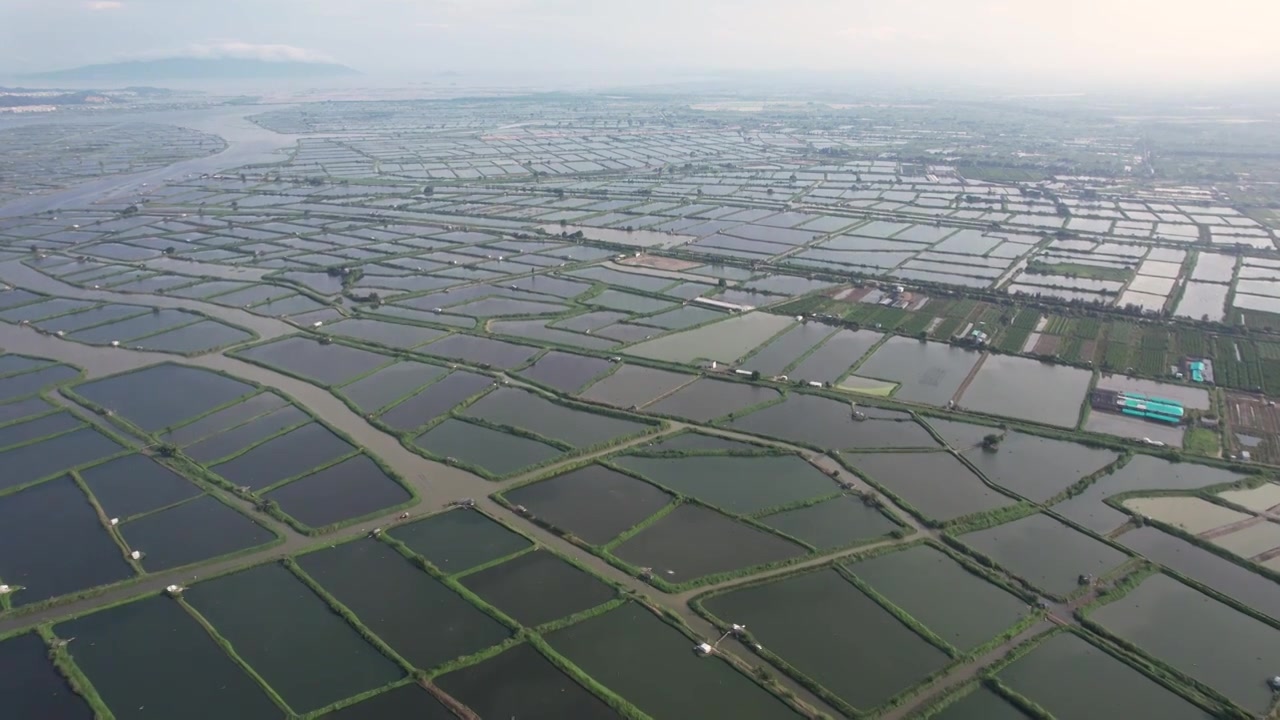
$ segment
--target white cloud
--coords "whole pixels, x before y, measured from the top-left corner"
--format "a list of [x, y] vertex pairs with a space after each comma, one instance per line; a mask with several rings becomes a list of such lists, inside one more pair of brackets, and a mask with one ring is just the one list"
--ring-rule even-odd
[[274, 61], [332, 62], [334, 58], [323, 53], [287, 44], [261, 44], [231, 39], [217, 39], [198, 42], [177, 48], [160, 49], [144, 53], [143, 58], [180, 57], [219, 58], [238, 58]]
[[92, 0], [85, 3], [85, 7], [91, 11], [110, 11], [119, 10], [124, 7], [124, 3], [117, 0]]

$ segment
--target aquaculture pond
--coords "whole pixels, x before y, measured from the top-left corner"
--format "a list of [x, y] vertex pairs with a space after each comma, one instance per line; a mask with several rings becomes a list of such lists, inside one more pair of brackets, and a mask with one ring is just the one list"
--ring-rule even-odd
[[85, 427], [74, 431], [0, 452], [0, 492], [61, 474], [66, 471], [102, 460], [125, 451], [125, 447], [91, 427]]
[[573, 393], [616, 366], [611, 362], [599, 358], [572, 354], [553, 350], [546, 353], [531, 366], [518, 372], [521, 377], [566, 393]]
[[238, 352], [237, 356], [311, 380], [323, 385], [337, 385], [366, 374], [392, 361], [390, 357], [336, 343], [325, 344], [307, 337], [294, 336]]
[[524, 506], [537, 518], [595, 545], [602, 545], [648, 518], [671, 502], [671, 496], [653, 485], [598, 465], [589, 465], [536, 483], [505, 491], [504, 496], [511, 504]]
[[412, 665], [422, 669], [433, 668], [461, 656], [468, 655], [504, 641], [511, 635], [511, 631], [476, 607], [456, 592], [415, 565], [387, 543], [372, 539], [361, 539], [297, 557], [298, 565], [322, 587], [356, 615], [362, 623]]
[[657, 458], [623, 455], [612, 459], [613, 463], [675, 492], [734, 513], [751, 514], [764, 510], [835, 493], [841, 488], [828, 477], [797, 455], [726, 456], [722, 455]]
[[439, 514], [411, 523], [398, 526], [389, 531], [390, 536], [400, 541], [446, 574], [454, 574], [518, 552], [531, 544], [529, 540], [505, 527], [479, 512], [459, 509]]
[[309, 470], [331, 462], [355, 451], [351, 445], [319, 423], [313, 422], [257, 445], [230, 460], [214, 465], [211, 469], [236, 486], [246, 486], [255, 491], [269, 487], [284, 480], [302, 475]]
[[692, 650], [695, 642], [634, 602], [546, 635], [546, 639], [553, 648], [606, 687], [635, 704], [640, 710], [656, 718], [728, 717], [744, 720], [794, 719], [800, 717], [791, 708], [724, 661], [714, 657], [700, 658]]
[[878, 594], [919, 621], [944, 641], [965, 653], [991, 640], [1021, 620], [1029, 611], [1026, 601], [976, 575], [942, 551], [927, 545], [918, 545], [906, 550], [889, 553], [847, 564], [846, 568]]
[[184, 454], [201, 464], [209, 465], [238, 454], [244, 450], [281, 433], [285, 430], [310, 423], [312, 418], [296, 406], [289, 405], [270, 411], [234, 428], [219, 432], [187, 446], [183, 450]]
[[74, 379], [80, 376], [80, 371], [65, 365], [56, 365], [21, 374], [0, 378], [0, 402], [4, 402], [36, 393], [45, 388]]
[[320, 528], [366, 516], [413, 500], [411, 493], [391, 477], [366, 454], [360, 454], [279, 487], [267, 493], [264, 497], [279, 503], [281, 510], [305, 525], [314, 528]]
[[152, 432], [174, 426], [183, 421], [203, 415], [214, 409], [256, 392], [253, 386], [210, 371], [171, 364], [165, 364], [78, 385], [73, 389], [76, 394], [99, 406], [109, 409], [146, 432]]
[[688, 582], [704, 576], [744, 569], [750, 567], [778, 562], [804, 555], [809, 550], [781, 537], [733, 520], [714, 511], [693, 504], [682, 504], [612, 550], [614, 556], [634, 566], [651, 568], [655, 576], [673, 584]]
[[524, 469], [551, 461], [565, 452], [560, 448], [515, 434], [493, 429], [454, 418], [448, 418], [414, 439], [414, 445], [439, 458], [454, 458], [468, 465], [477, 467], [495, 477], [508, 476]]
[[481, 718], [517, 718], [531, 720], [603, 720], [622, 717], [559, 669], [532, 646], [526, 643], [514, 647], [484, 661], [435, 678], [434, 683], [451, 696], [465, 704]]
[[68, 476], [42, 483], [0, 498], [0, 581], [12, 586], [22, 586], [12, 596], [13, 605], [27, 605], [51, 598], [132, 577], [134, 573], [124, 557], [124, 553], [103, 525], [89, 500]]
[[456, 716], [447, 707], [417, 683], [412, 682], [321, 716], [325, 720], [456, 720]]
[[54, 631], [61, 638], [76, 638], [68, 647], [71, 655], [117, 718], [197, 718], [219, 720], [230, 717], [256, 719], [279, 718], [284, 714], [252, 678], [243, 672], [178, 602], [162, 596], [153, 596], [55, 625]]
[[964, 409], [1027, 420], [1067, 428], [1074, 428], [1078, 421], [1082, 402], [1092, 380], [1090, 371], [1020, 357], [989, 354], [958, 402]]
[[795, 366], [788, 371], [788, 376], [797, 380], [835, 383], [873, 346], [883, 338], [881, 334], [864, 330], [840, 330], [830, 337]]
[[754, 385], [721, 381], [702, 378], [647, 406], [645, 411], [654, 413], [690, 419], [699, 422], [707, 422], [723, 416], [737, 413], [747, 408], [779, 400], [781, 396], [777, 391]]
[[[960, 453], [990, 481], [1032, 501], [1043, 502], [1064, 491], [1074, 483], [1114, 462], [1119, 456], [1113, 451], [1091, 448], [1075, 443], [986, 426], [930, 418], [926, 421], [954, 450]], [[1001, 435], [1000, 443], [994, 451], [982, 447], [983, 439], [988, 434]]]
[[481, 393], [491, 387], [495, 381], [486, 376], [464, 371], [454, 371], [424, 388], [415, 395], [386, 410], [378, 419], [395, 430], [409, 430], [420, 427], [448, 412], [458, 404]]
[[[808, 322], [795, 325], [758, 349], [748, 358], [742, 364], [745, 369], [759, 372], [766, 377], [780, 375], [795, 361], [835, 332], [836, 328], [814, 322]], [[846, 371], [852, 361], [845, 366]]]
[[189, 355], [202, 353], [250, 341], [255, 338], [250, 333], [213, 321], [205, 320], [192, 323], [176, 329], [142, 338], [128, 341], [129, 345], [153, 352], [164, 352]]
[[0, 664], [5, 670], [0, 676], [0, 696], [3, 700], [6, 713], [15, 718], [47, 718], [61, 720], [93, 720], [94, 713], [84, 699], [75, 693], [49, 659], [49, 649], [36, 633], [28, 633], [0, 642]]
[[448, 371], [444, 367], [407, 361], [397, 363], [382, 369], [342, 387], [339, 393], [356, 405], [362, 412], [369, 413], [376, 412], [422, 387], [440, 378]]
[[1165, 575], [1154, 575], [1121, 598], [1094, 610], [1088, 617], [1109, 631], [1219, 692], [1250, 712], [1264, 714], [1274, 702], [1274, 694], [1267, 684], [1280, 664], [1280, 631]]
[[525, 364], [540, 352], [539, 348], [515, 344], [483, 337], [460, 334], [454, 334], [421, 347], [418, 352], [443, 358], [457, 360], [473, 365], [482, 366], [490, 366], [506, 370], [510, 370]]
[[788, 327], [794, 322], [791, 318], [760, 312], [752, 312], [734, 316], [712, 324], [678, 332], [631, 346], [625, 351], [634, 356], [687, 364], [703, 359], [732, 363]]
[[858, 542], [882, 537], [898, 528], [898, 524], [878, 509], [869, 506], [860, 499], [846, 495], [842, 495], [819, 503], [760, 517], [759, 522], [808, 544], [821, 551], [851, 545]]
[[1099, 540], [1076, 530], [1044, 514], [1035, 514], [1011, 522], [959, 536], [962, 542], [997, 562], [1000, 566], [1051, 595], [1064, 597], [1080, 589], [1079, 578], [1084, 575], [1104, 576], [1127, 561], [1129, 556]]
[[846, 461], [873, 482], [904, 501], [925, 516], [943, 522], [969, 515], [988, 511], [1014, 504], [1015, 500], [992, 489], [955, 457], [948, 452], [929, 452], [925, 453], [850, 453], [843, 456]]
[[608, 602], [618, 595], [613, 588], [586, 572], [549, 552], [537, 550], [462, 577], [461, 583], [485, 601], [526, 627], [533, 627], [578, 613]]
[[148, 573], [169, 569], [252, 548], [274, 540], [276, 535], [253, 520], [211, 496], [206, 495], [160, 511], [120, 524], [118, 529], [129, 549], [145, 553], [141, 563]]
[[0, 405], [0, 423], [7, 423], [44, 413], [54, 409], [54, 405], [39, 397], [32, 397], [24, 400], [19, 400]]
[[[852, 407], [848, 403], [818, 396], [792, 392], [780, 403], [752, 412], [729, 423], [730, 428], [759, 435], [787, 440], [825, 449], [876, 448], [933, 448], [939, 445], [922, 426], [912, 420], [909, 414], [860, 406]], [[855, 411], [862, 413], [866, 419], [855, 419]]]
[[83, 426], [81, 419], [69, 412], [62, 411], [6, 425], [0, 428], [0, 449], [25, 444], [39, 439], [58, 435]]
[[590, 386], [581, 396], [583, 399], [623, 408], [641, 407], [654, 401], [695, 380], [695, 376], [678, 373], [635, 365], [624, 365], [612, 374]]
[[185, 447], [201, 439], [240, 425], [288, 404], [286, 400], [273, 393], [262, 392], [231, 406], [211, 413], [158, 436], [162, 441]]
[[548, 438], [566, 443], [575, 447], [588, 447], [612, 441], [618, 438], [654, 429], [652, 425], [603, 415], [566, 406], [528, 391], [503, 387], [468, 406], [464, 414], [497, 425], [518, 427]]
[[834, 570], [824, 569], [706, 598], [702, 605], [722, 622], [746, 625], [756, 641], [857, 710], [869, 711], [949, 664], [949, 657], [942, 651], [917, 635]]
[[1153, 527], [1143, 527], [1120, 534], [1116, 539], [1117, 542], [1149, 559], [1208, 587], [1274, 619], [1280, 619], [1280, 584], [1216, 554]]
[[81, 477], [109, 518], [124, 519], [183, 501], [201, 494], [202, 490], [184, 477], [153, 459], [140, 454], [132, 454], [80, 471]]
[[444, 331], [413, 325], [386, 322], [370, 319], [359, 318], [343, 320], [323, 327], [321, 332], [376, 344], [396, 349], [410, 349], [439, 338], [445, 335]]
[[854, 371], [860, 376], [898, 382], [900, 386], [894, 395], [895, 399], [936, 406], [945, 406], [954, 396], [981, 356], [975, 351], [957, 348], [942, 343], [926, 342], [899, 336], [889, 338]]
[[1030, 717], [999, 695], [983, 686], [978, 686], [976, 689], [944, 707], [940, 711], [928, 716], [929, 720], [1030, 720]]
[[1105, 504], [1103, 500], [1114, 495], [1145, 490], [1188, 490], [1236, 482], [1246, 476], [1224, 470], [1187, 462], [1174, 463], [1146, 455], [1136, 455], [1122, 467], [1098, 479], [1081, 493], [1052, 506], [1055, 512], [1095, 532], [1109, 533], [1127, 522], [1129, 515]]
[[743, 453], [757, 454], [769, 452], [769, 448], [702, 432], [688, 431], [666, 436], [659, 440], [645, 444], [636, 451], [646, 453], [696, 451]]
[[403, 675], [398, 667], [366, 641], [309, 588], [282, 565], [273, 562], [195, 585], [186, 591], [185, 598], [231, 646], [234, 651], [276, 691], [295, 712], [311, 712], [342, 699], [388, 684]]
[[1071, 632], [1062, 632], [1041, 643], [997, 674], [1000, 681], [1063, 720], [1092, 720], [1105, 717], [1130, 718], [1147, 717], [1174, 720], [1208, 720], [1214, 716], [1202, 710], [1127, 664]]

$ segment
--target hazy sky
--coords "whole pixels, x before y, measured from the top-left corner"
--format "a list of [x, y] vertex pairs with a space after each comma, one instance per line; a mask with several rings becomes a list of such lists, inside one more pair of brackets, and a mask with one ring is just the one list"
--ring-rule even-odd
[[1280, 3], [1275, 0], [693, 0], [0, 0], [0, 75], [167, 54], [222, 54], [333, 59], [369, 73], [492, 72], [515, 68], [554, 72], [589, 69], [598, 73], [745, 70], [828, 70], [860, 75], [945, 79], [959, 76], [989, 82], [1023, 80], [1051, 88], [1087, 80], [1166, 84], [1275, 79], [1280, 73]]

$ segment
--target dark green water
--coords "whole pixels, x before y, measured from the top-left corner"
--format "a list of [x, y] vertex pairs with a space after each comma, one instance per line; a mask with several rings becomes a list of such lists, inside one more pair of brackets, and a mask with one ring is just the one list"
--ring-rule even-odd
[[656, 720], [680, 720], [686, 718], [732, 718], [736, 720], [756, 720], [800, 717], [786, 705], [718, 658], [699, 657], [694, 651], [694, 642], [643, 608], [632, 603], [548, 635], [546, 639], [554, 649], [610, 689], [633, 703]]
[[1013, 522], [961, 536], [961, 541], [995, 560], [1002, 566], [1050, 594], [1064, 596], [1078, 589], [1078, 579], [1081, 574], [1103, 575], [1122, 564], [1128, 559], [1127, 555], [1046, 515], [1036, 514]]
[[129, 342], [130, 346], [137, 346], [149, 351], [180, 353], [194, 353], [246, 342], [253, 338], [249, 333], [217, 322], [205, 320], [166, 332]]
[[8, 425], [0, 428], [0, 448], [6, 448], [31, 442], [38, 439], [67, 432], [84, 425], [79, 418], [68, 412], [59, 412], [53, 414]]
[[615, 556], [635, 566], [652, 568], [655, 575], [673, 583], [682, 583], [704, 576], [788, 559], [807, 554], [807, 549], [780, 537], [735, 521], [717, 512], [685, 503], [612, 550]]
[[36, 393], [46, 387], [76, 378], [79, 374], [79, 370], [63, 365], [56, 365], [20, 375], [12, 376], [0, 379], [0, 402], [4, 402]]
[[150, 432], [173, 426], [183, 420], [205, 414], [209, 410], [258, 391], [249, 385], [209, 371], [170, 364], [165, 364], [80, 385], [76, 389], [76, 393], [96, 404], [111, 409], [143, 430]]
[[81, 477], [109, 517], [122, 519], [194, 497], [203, 491], [185, 478], [150, 458], [140, 454], [133, 454], [81, 471]]
[[487, 365], [503, 369], [512, 369], [525, 363], [540, 351], [536, 348], [480, 337], [456, 334], [433, 342], [421, 348], [419, 352], [448, 359], [455, 359], [474, 365]]
[[505, 641], [511, 632], [442, 583], [418, 568], [385, 543], [369, 539], [362, 539], [299, 557], [298, 564], [315, 580], [359, 617], [366, 626], [417, 668], [427, 669]]
[[521, 644], [483, 662], [434, 679], [437, 686], [472, 709], [482, 718], [519, 718], [523, 720], [601, 720], [621, 717], [602, 701], [561, 671], [529, 644]]
[[282, 480], [300, 475], [311, 469], [332, 461], [353, 451], [353, 447], [319, 423], [313, 422], [257, 446], [233, 459], [210, 468], [234, 485], [246, 485], [255, 490], [272, 485]]
[[408, 491], [389, 476], [367, 455], [361, 454], [287, 484], [266, 494], [265, 498], [277, 501], [283, 511], [310, 527], [321, 527], [370, 514], [409, 501], [412, 497]]
[[385, 412], [380, 418], [384, 423], [397, 430], [407, 430], [419, 427], [446, 413], [456, 405], [490, 387], [494, 381], [489, 377], [463, 371], [455, 371], [425, 388], [414, 396], [403, 401]]
[[510, 388], [499, 388], [467, 408], [465, 415], [481, 418], [495, 424], [519, 427], [549, 438], [565, 442], [575, 447], [591, 446], [649, 429], [648, 425], [563, 406], [527, 391]]
[[497, 477], [507, 476], [528, 467], [548, 461], [561, 455], [564, 451], [551, 445], [520, 436], [492, 429], [450, 417], [414, 439], [414, 444], [426, 451], [440, 457], [452, 457], [482, 468]]
[[1016, 707], [994, 692], [984, 687], [980, 687], [959, 700], [946, 706], [941, 712], [929, 716], [931, 720], [1028, 720], [1028, 716]]
[[340, 393], [352, 401], [364, 412], [375, 412], [422, 386], [439, 378], [447, 371], [443, 367], [414, 362], [401, 362], [383, 369], [343, 387]]
[[506, 492], [505, 496], [511, 503], [525, 506], [537, 517], [594, 545], [602, 545], [654, 514], [671, 502], [671, 496], [653, 485], [598, 465], [590, 465], [537, 483]]
[[368, 341], [393, 348], [406, 349], [417, 346], [445, 335], [442, 331], [416, 326], [365, 319], [348, 319], [326, 326], [321, 332]]
[[206, 495], [174, 507], [120, 525], [119, 530], [131, 549], [144, 552], [143, 566], [149, 573], [181, 566], [261, 545], [271, 541], [275, 536], [268, 530], [241, 513], [210, 496]]
[[758, 642], [859, 710], [871, 710], [949, 663], [949, 658], [940, 650], [926, 642], [833, 570], [821, 570], [713, 597], [704, 602], [705, 607], [723, 621], [745, 625]]
[[533, 627], [590, 609], [614, 599], [618, 594], [612, 587], [549, 552], [538, 550], [462, 578], [461, 583], [489, 603], [526, 627]]
[[571, 394], [596, 377], [611, 368], [613, 364], [603, 359], [555, 351], [550, 351], [528, 368], [519, 372], [520, 376]]
[[943, 521], [1014, 504], [1015, 500], [992, 489], [949, 452], [926, 453], [861, 453], [845, 455], [846, 461], [865, 474], [872, 480], [911, 505], [928, 517]]
[[304, 713], [394, 681], [403, 675], [398, 667], [367, 642], [310, 589], [280, 564], [268, 564], [199, 584], [188, 589], [184, 597], [231, 643], [236, 652], [270, 684], [293, 710]]
[[263, 392], [234, 405], [214, 413], [162, 435], [161, 439], [166, 442], [170, 442], [180, 446], [187, 446], [201, 439], [246, 422], [253, 418], [285, 405], [286, 401], [274, 393]]
[[76, 638], [69, 646], [72, 657], [119, 720], [142, 718], [168, 720], [175, 718], [199, 718], [208, 720], [278, 718], [285, 716], [250, 676], [235, 665], [204, 630], [177, 602], [165, 597], [155, 596], [56, 625], [54, 629], [59, 638]]
[[308, 378], [325, 385], [341, 384], [352, 378], [365, 374], [391, 361], [390, 357], [335, 343], [324, 345], [313, 339], [302, 337], [291, 337], [243, 351], [239, 355], [264, 364], [282, 369], [288, 373]]
[[937, 443], [927, 431], [904, 413], [878, 412], [865, 421], [855, 421], [850, 404], [815, 396], [791, 392], [783, 402], [751, 413], [730, 423], [729, 427], [751, 433], [798, 442], [826, 449], [936, 447]]
[[404, 543], [445, 573], [454, 574], [514, 553], [527, 547], [530, 543], [527, 539], [511, 531], [479, 512], [460, 509], [447, 512], [394, 528], [388, 534]]
[[31, 633], [0, 642], [0, 666], [5, 669], [0, 675], [0, 696], [6, 716], [17, 719], [25, 718], [59, 720], [92, 720], [94, 714], [85, 701], [73, 691], [48, 658], [48, 649], [38, 635]]
[[845, 546], [860, 540], [876, 538], [891, 532], [899, 526], [878, 510], [869, 507], [859, 499], [844, 495], [818, 504], [774, 514], [759, 518], [760, 522], [816, 547], [820, 550]]
[[274, 410], [236, 427], [203, 439], [184, 448], [184, 453], [197, 462], [206, 465], [235, 454], [253, 445], [286, 429], [307, 423], [312, 419], [296, 406], [289, 405]]
[[761, 456], [692, 456], [673, 458], [653, 458], [626, 456], [615, 458], [615, 463], [676, 492], [735, 513], [749, 514], [799, 501], [833, 494], [840, 489], [829, 477], [796, 455], [765, 455]]
[[456, 716], [424, 689], [415, 683], [410, 683], [323, 716], [324, 720], [456, 720]]
[[112, 456], [123, 451], [124, 447], [91, 427], [86, 427], [66, 434], [8, 450], [0, 454], [0, 490], [18, 486], [47, 477]]
[[775, 390], [752, 385], [711, 380], [703, 378], [695, 381], [672, 394], [647, 407], [646, 411], [690, 419], [700, 422], [706, 422], [758, 404], [778, 400], [780, 396]]

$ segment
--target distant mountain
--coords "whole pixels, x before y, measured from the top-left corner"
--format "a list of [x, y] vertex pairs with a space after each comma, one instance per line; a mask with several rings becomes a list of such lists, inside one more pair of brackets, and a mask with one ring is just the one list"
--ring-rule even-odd
[[199, 80], [317, 79], [359, 74], [343, 64], [291, 61], [273, 61], [239, 58], [202, 58], [176, 57], [172, 58], [91, 65], [21, 76], [25, 80], [86, 83], [114, 83], [155, 82], [181, 80]]

